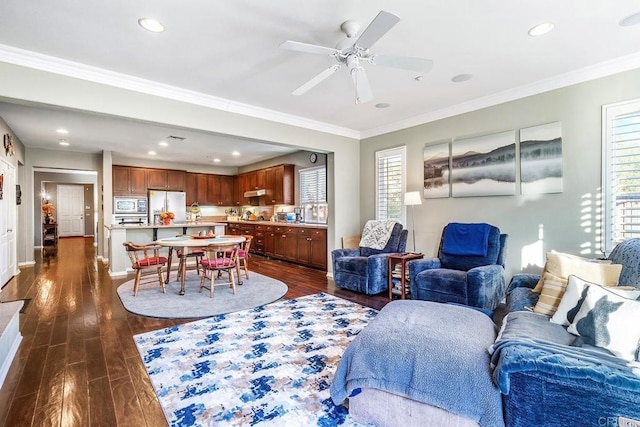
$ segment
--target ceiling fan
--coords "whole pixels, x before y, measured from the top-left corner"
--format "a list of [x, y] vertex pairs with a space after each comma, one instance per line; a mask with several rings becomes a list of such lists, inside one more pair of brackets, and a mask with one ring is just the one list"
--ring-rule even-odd
[[366, 63], [409, 70], [424, 73], [430, 71], [433, 65], [433, 61], [426, 59], [398, 56], [372, 54], [369, 49], [394, 26], [400, 21], [400, 17], [385, 11], [381, 11], [353, 43], [352, 41], [358, 34], [360, 26], [356, 21], [350, 20], [344, 22], [340, 28], [348, 36], [333, 48], [288, 40], [280, 44], [280, 48], [294, 51], [331, 56], [335, 58], [337, 63], [326, 69], [293, 91], [292, 95], [302, 95], [332, 75], [346, 65], [355, 87], [355, 104], [368, 102], [374, 98], [370, 84], [362, 64]]

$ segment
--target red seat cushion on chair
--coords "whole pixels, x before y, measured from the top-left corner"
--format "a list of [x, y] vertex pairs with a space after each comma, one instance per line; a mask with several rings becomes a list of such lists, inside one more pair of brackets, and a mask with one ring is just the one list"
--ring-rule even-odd
[[242, 258], [246, 258], [247, 254], [248, 253], [244, 250], [240, 249], [239, 251], [238, 249], [238, 257]]
[[132, 268], [137, 269], [137, 268], [146, 267], [153, 265], [162, 265], [168, 262], [166, 257], [149, 257], [151, 258], [147, 258], [139, 260], [138, 263], [134, 264]]

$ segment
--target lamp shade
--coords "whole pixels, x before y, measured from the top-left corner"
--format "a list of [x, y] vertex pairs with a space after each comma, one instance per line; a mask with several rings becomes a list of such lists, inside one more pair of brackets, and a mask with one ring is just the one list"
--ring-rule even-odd
[[418, 191], [414, 191], [410, 192], [406, 192], [404, 198], [404, 205], [410, 206], [413, 205], [420, 205], [422, 204], [420, 192]]

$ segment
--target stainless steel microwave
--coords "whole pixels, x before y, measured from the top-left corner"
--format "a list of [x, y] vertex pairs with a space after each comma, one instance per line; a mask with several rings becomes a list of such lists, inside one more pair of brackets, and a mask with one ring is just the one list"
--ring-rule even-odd
[[114, 214], [140, 214], [147, 215], [147, 198], [123, 197], [114, 197]]

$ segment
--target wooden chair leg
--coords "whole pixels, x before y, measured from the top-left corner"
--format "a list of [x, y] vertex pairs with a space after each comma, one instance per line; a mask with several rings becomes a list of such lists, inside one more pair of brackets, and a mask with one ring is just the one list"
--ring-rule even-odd
[[157, 271], [160, 283], [164, 294], [166, 294], [166, 286], [163, 275], [162, 270], [162, 265], [159, 265], [157, 269]]
[[[200, 285], [199, 292], [201, 293], [204, 287], [204, 283], [206, 279], [206, 275], [207, 269], [203, 267], [203, 273], [200, 281]], [[213, 272], [212, 273], [213, 275]]]
[[166, 283], [169, 283], [170, 281], [170, 277], [171, 265], [172, 259], [173, 247], [169, 247], [168, 255], [167, 268], [167, 272]]
[[215, 278], [212, 270], [210, 285], [210, 298], [213, 298], [214, 294], [214, 289], [215, 285], [214, 284]]
[[234, 295], [236, 294], [236, 285], [235, 280], [232, 269], [228, 269], [227, 271], [228, 273], [229, 279], [231, 283], [231, 287]]
[[142, 272], [141, 269], [137, 269], [134, 281], [134, 287], [133, 292], [134, 290], [134, 296], [137, 296], [138, 294], [139, 284]]
[[249, 263], [248, 254], [247, 257], [244, 258], [243, 265], [245, 273], [246, 278], [249, 279]]

